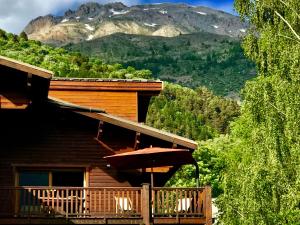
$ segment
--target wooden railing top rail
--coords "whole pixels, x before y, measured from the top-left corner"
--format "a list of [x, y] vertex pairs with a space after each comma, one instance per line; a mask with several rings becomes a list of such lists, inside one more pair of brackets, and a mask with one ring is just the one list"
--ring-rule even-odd
[[[15, 186], [17, 187], [9, 186], [2, 186], [4, 187], [0, 187], [0, 190], [8, 190], [31, 189], [50, 190], [54, 190], [52, 189], [59, 190], [99, 190], [103, 189], [112, 190], [130, 190], [134, 191], [137, 190], [141, 190], [141, 187], [71, 187], [51, 186]], [[185, 191], [183, 190], [192, 191], [202, 191], [206, 188], [200, 187], [201, 188], [185, 187], [153, 187], [152, 190], [157, 191], [161, 190], [166, 191], [173, 191], [180, 190]]]
[[198, 188], [194, 187], [153, 187], [152, 190], [189, 190], [198, 191], [202, 191], [206, 188], [200, 187]]
[[54, 186], [48, 187], [50, 186], [18, 186], [16, 187], [8, 186], [6, 187], [0, 187], [0, 190], [14, 190], [27, 189], [31, 189], [50, 190], [54, 190], [52, 189], [59, 190], [100, 190], [104, 189], [111, 190], [127, 190], [134, 191], [141, 190], [141, 187], [63, 187], [59, 186], [59, 187]]

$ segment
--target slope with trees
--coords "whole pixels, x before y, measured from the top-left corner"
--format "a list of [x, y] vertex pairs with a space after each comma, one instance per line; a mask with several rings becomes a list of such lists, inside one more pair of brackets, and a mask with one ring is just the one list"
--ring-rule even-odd
[[108, 63], [121, 63], [127, 66], [132, 66], [138, 69], [146, 68], [152, 71], [154, 77], [170, 82], [193, 88], [200, 86], [204, 86], [208, 88], [218, 95], [227, 95], [233, 92], [237, 94], [244, 85], [245, 81], [253, 78], [256, 74], [254, 64], [244, 56], [238, 39], [220, 35], [204, 32], [181, 35], [170, 38], [155, 36], [132, 35], [119, 33], [85, 42], [74, 44], [68, 44], [65, 48], [69, 50], [78, 51], [86, 55], [93, 56], [97, 56], [103, 59]]
[[[226, 154], [225, 148], [232, 143], [230, 137], [226, 135], [229, 131], [229, 124], [233, 121], [240, 115], [240, 107], [236, 102], [225, 98], [213, 95], [208, 89], [204, 88], [191, 89], [173, 84], [166, 84], [165, 88], [159, 96], [153, 99], [149, 108], [147, 118], [147, 124], [191, 139], [199, 141], [199, 148], [195, 150], [194, 157], [197, 161], [200, 169], [200, 185], [211, 184], [213, 189], [213, 196], [216, 197], [222, 193], [221, 182], [221, 172], [224, 168], [225, 164], [222, 154]], [[172, 178], [167, 185], [176, 187], [181, 186], [195, 187], [196, 183], [194, 174], [195, 172], [194, 166], [187, 165], [181, 168]]]
[[55, 48], [45, 45], [38, 41], [28, 40], [27, 36], [23, 31], [19, 36], [0, 30], [0, 55], [6, 56], [12, 58], [53, 71], [57, 77], [86, 77], [109, 78], [151, 78], [151, 72], [148, 70], [136, 70], [132, 67], [124, 67], [120, 64], [105, 64], [100, 59], [91, 57], [84, 56], [79, 53], [69, 52], [62, 48]]

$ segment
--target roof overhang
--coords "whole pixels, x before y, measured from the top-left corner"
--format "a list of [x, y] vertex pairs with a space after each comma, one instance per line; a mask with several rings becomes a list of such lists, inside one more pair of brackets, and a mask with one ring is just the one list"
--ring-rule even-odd
[[100, 113], [86, 112], [74, 111], [77, 113], [105, 122], [127, 129], [131, 130], [157, 138], [172, 143], [182, 146], [189, 149], [196, 149], [198, 145], [195, 141], [176, 135], [155, 128], [136, 122], [131, 121], [126, 119], [111, 115], [112, 114]]
[[0, 56], [0, 65], [2, 65], [8, 67], [25, 72], [29, 74], [35, 75], [41, 77], [48, 79], [51, 79], [54, 73], [48, 70], [37, 67], [29, 64], [25, 63], [9, 58], [2, 56]]
[[72, 90], [81, 91], [79, 90], [86, 91], [128, 91], [155, 92], [160, 93], [163, 88], [163, 83], [160, 81], [140, 79], [127, 80], [125, 79], [113, 79], [79, 78], [56, 78], [51, 80], [50, 89], [53, 90]]

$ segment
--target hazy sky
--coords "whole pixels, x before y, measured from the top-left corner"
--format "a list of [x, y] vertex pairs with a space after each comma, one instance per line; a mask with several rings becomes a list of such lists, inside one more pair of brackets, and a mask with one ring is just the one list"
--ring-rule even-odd
[[60, 14], [70, 8], [75, 10], [80, 4], [91, 1], [100, 3], [102, 4], [110, 2], [122, 2], [127, 6], [133, 5], [151, 3], [160, 3], [165, 2], [180, 3], [184, 3], [192, 5], [199, 5], [206, 6], [222, 10], [228, 12], [233, 13], [233, 0], [0, 0], [0, 28], [5, 30], [16, 34], [20, 33], [27, 24], [31, 20], [39, 16], [43, 16], [49, 14]]

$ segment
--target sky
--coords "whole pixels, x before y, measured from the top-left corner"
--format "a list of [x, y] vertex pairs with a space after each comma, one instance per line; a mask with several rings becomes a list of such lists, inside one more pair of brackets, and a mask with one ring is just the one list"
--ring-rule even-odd
[[233, 8], [233, 0], [0, 0], [0, 29], [17, 34], [19, 34], [29, 22], [39, 16], [43, 16], [49, 14], [58, 15], [64, 12], [69, 9], [75, 10], [80, 4], [92, 1], [97, 3], [104, 4], [110, 2], [122, 2], [128, 6], [140, 4], [159, 3], [167, 2], [174, 3], [185, 3], [190, 5], [199, 6], [206, 6], [217, 9], [225, 11], [230, 13], [234, 13]]

